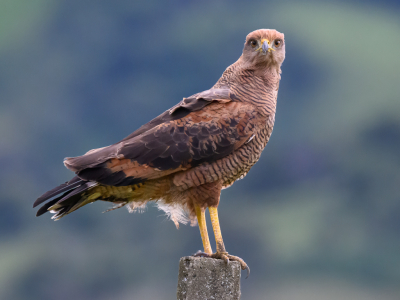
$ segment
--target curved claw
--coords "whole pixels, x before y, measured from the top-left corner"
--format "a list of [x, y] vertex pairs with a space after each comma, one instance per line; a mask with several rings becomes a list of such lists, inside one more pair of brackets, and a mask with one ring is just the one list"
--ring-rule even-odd
[[[222, 259], [226, 262], [224, 263], [227, 263], [229, 262], [229, 256], [227, 252], [223, 252], [218, 254], [220, 255], [213, 258], [217, 258]], [[216, 252], [215, 254], [217, 254]]]
[[238, 261], [240, 263], [241, 267], [242, 270], [246, 270], [247, 272], [246, 280], [249, 277], [250, 273], [250, 269], [246, 263], [245, 264], [244, 260], [239, 257], [227, 254], [226, 255], [227, 257], [233, 261]]
[[198, 251], [194, 254], [192, 255], [195, 257], [210, 257], [211, 255], [205, 252], [203, 252], [200, 250]]
[[247, 263], [245, 267], [242, 266], [242, 270], [246, 270], [245, 269], [247, 270], [247, 275], [245, 279], [247, 279], [249, 277], [250, 273], [250, 269], [247, 265]]

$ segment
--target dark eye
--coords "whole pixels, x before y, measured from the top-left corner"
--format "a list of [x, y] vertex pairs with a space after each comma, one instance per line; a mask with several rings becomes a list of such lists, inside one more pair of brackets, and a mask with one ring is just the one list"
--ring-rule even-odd
[[249, 45], [250, 43], [251, 47], [255, 48], [257, 45], [257, 41], [255, 40], [250, 40]]
[[274, 46], [277, 48], [282, 44], [282, 40], [280, 39], [276, 39], [274, 42]]

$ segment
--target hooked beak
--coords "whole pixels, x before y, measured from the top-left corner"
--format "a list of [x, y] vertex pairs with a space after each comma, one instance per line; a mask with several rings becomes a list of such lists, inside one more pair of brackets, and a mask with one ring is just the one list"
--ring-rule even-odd
[[270, 44], [270, 41], [266, 39], [262, 39], [261, 42], [261, 47], [259, 49], [260, 51], [261, 49], [264, 54], [267, 54], [267, 52], [275, 51], [276, 50], [272, 48]]

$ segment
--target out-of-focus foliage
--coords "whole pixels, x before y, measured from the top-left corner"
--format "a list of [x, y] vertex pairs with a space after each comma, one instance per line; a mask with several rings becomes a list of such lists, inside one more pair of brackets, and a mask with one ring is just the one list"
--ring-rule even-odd
[[185, 97], [211, 87], [226, 67], [239, 57], [246, 34], [258, 28], [274, 28], [285, 33], [287, 54], [284, 64], [274, 133], [262, 157], [245, 179], [223, 192], [220, 207], [221, 226], [227, 248], [231, 253], [243, 257], [252, 269], [251, 277], [242, 283], [243, 299], [398, 299], [400, 276], [400, 17], [400, 7], [393, 1], [302, 2], [228, 1], [169, 2], [165, 1], [84, 1], [14, 0], [0, 3], [0, 299], [101, 299], [174, 299], [179, 258], [197, 251], [202, 246], [198, 228], [183, 226], [178, 230], [155, 209], [150, 206], [146, 213], [130, 215], [123, 209], [101, 215], [110, 205], [98, 203], [82, 208], [58, 222], [51, 221], [48, 215], [36, 219], [31, 206], [38, 195], [73, 176], [62, 164], [63, 157], [80, 155], [90, 149], [114, 143]]

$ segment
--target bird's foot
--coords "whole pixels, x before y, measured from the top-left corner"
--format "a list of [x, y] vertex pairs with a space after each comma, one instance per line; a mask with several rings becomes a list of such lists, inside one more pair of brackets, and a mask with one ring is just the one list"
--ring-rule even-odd
[[243, 270], [247, 270], [247, 275], [246, 277], [247, 279], [250, 273], [250, 269], [246, 263], [245, 264], [244, 260], [239, 257], [231, 255], [226, 252], [218, 252], [211, 254], [199, 251], [195, 254], [193, 255], [196, 257], [206, 257], [218, 259], [222, 259], [223, 260], [227, 263], [230, 261], [228, 260], [235, 261], [236, 261], [240, 263], [242, 271]]

